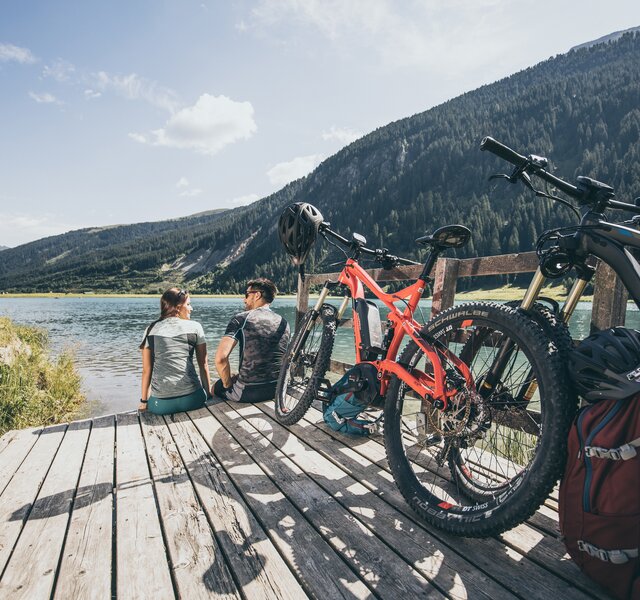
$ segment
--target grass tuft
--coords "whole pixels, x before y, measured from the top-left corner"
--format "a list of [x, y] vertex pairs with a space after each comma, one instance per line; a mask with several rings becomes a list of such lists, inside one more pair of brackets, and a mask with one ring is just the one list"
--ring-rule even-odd
[[66, 351], [55, 360], [49, 356], [46, 332], [36, 328], [14, 324], [7, 318], [0, 318], [0, 435], [11, 429], [48, 425], [67, 421], [80, 416], [85, 406], [85, 398], [81, 391], [81, 378], [75, 367], [73, 353]]

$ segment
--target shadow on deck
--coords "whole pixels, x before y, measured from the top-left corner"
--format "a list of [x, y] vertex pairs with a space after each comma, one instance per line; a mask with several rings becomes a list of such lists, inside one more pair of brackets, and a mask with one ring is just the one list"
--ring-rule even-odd
[[529, 521], [494, 539], [472, 540], [457, 538], [433, 531], [418, 523], [393, 484], [380, 438], [348, 438], [325, 429], [319, 412], [311, 408], [305, 420], [287, 429], [275, 422], [271, 405], [232, 405], [222, 402], [198, 411], [166, 417], [130, 413], [41, 429], [13, 431], [0, 438], [0, 597], [23, 598], [283, 598], [486, 598], [566, 599], [607, 598], [566, 556], [557, 532], [557, 503], [553, 495]]

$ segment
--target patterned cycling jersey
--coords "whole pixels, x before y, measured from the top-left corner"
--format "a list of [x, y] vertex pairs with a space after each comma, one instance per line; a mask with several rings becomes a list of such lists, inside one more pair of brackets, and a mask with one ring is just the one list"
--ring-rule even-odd
[[289, 339], [289, 327], [286, 320], [272, 311], [268, 306], [262, 306], [253, 310], [241, 312], [232, 318], [228, 325], [224, 335], [232, 338], [238, 341], [240, 354], [239, 381], [247, 385], [263, 384], [277, 381], [282, 358], [286, 350]]

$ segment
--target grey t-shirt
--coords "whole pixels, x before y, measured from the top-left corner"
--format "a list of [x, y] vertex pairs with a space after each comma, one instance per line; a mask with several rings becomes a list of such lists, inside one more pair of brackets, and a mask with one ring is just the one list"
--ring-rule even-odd
[[170, 317], [156, 323], [146, 339], [145, 348], [150, 348], [152, 353], [153, 367], [151, 381], [151, 395], [160, 398], [169, 398], [191, 394], [202, 386], [195, 369], [193, 362], [193, 356], [196, 345], [205, 344], [205, 338], [202, 326], [198, 322], [174, 317]]
[[282, 359], [287, 347], [289, 339], [289, 327], [286, 320], [272, 311], [267, 305], [252, 310], [241, 312], [232, 318], [228, 325], [224, 335], [236, 339], [239, 344], [240, 358], [239, 381], [249, 385], [272, 383], [277, 381]]

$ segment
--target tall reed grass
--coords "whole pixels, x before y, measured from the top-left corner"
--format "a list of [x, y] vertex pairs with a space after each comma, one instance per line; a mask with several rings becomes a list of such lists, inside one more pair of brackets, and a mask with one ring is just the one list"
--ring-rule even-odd
[[85, 404], [85, 399], [81, 391], [81, 378], [75, 368], [72, 352], [65, 352], [54, 359], [49, 355], [46, 332], [35, 328], [15, 324], [8, 319], [0, 317], [0, 435], [11, 429], [53, 424], [70, 420], [81, 415]]

